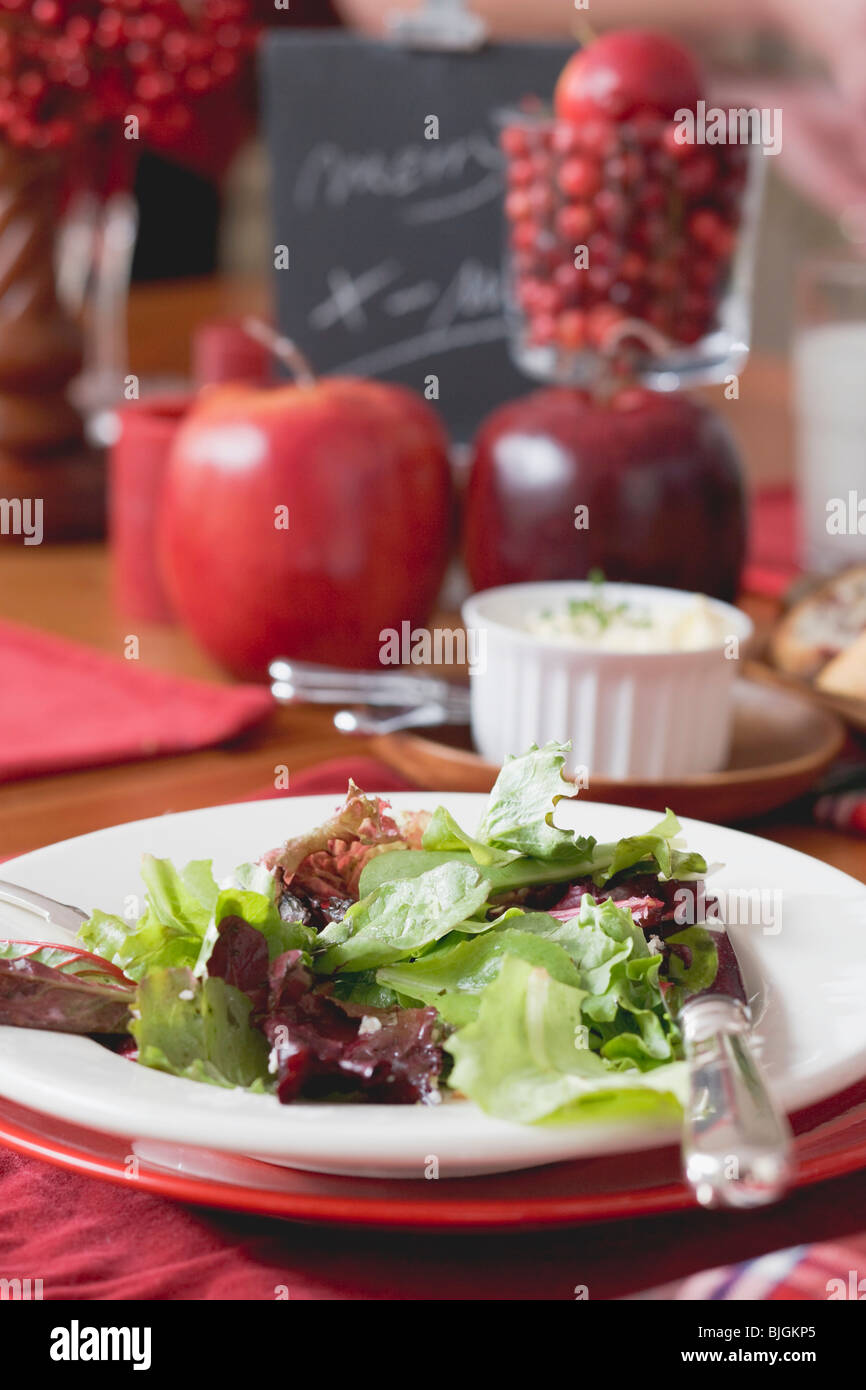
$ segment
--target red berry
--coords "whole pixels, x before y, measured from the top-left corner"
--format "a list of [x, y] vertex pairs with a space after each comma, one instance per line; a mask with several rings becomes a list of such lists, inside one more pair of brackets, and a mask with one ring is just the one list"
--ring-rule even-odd
[[585, 153], [601, 159], [615, 153], [620, 148], [620, 138], [617, 126], [611, 122], [600, 118], [589, 118], [574, 127], [579, 144], [579, 148]]
[[556, 334], [557, 320], [552, 314], [540, 314], [531, 320], [529, 327], [529, 341], [532, 345], [539, 346], [548, 345], [554, 341]]
[[590, 290], [599, 297], [605, 297], [609, 295], [612, 288], [616, 281], [616, 272], [609, 264], [591, 264], [586, 273], [587, 283]]
[[572, 307], [578, 304], [585, 298], [586, 284], [586, 271], [576, 268], [572, 263], [563, 263], [553, 271], [553, 280], [559, 290], [564, 304], [568, 307]]
[[663, 137], [665, 123], [656, 112], [650, 109], [638, 110], [628, 123], [628, 133], [638, 146], [647, 149], [659, 145]]
[[578, 309], [567, 309], [558, 316], [556, 327], [556, 338], [561, 347], [569, 351], [580, 351], [586, 344], [586, 315]]
[[589, 240], [589, 255], [590, 263], [612, 265], [620, 260], [622, 252], [619, 240], [605, 231], [597, 231]]
[[515, 249], [524, 251], [536, 249], [538, 234], [538, 228], [534, 223], [528, 220], [522, 220], [514, 225], [510, 234], [510, 243]]
[[630, 187], [635, 184], [644, 176], [644, 161], [636, 151], [624, 151], [613, 156], [605, 164], [605, 177], [607, 181], [626, 187]]
[[500, 134], [500, 145], [502, 149], [509, 158], [523, 157], [529, 154], [530, 148], [525, 127], [514, 125], [504, 127]]
[[604, 350], [610, 339], [612, 333], [624, 320], [626, 316], [622, 310], [611, 304], [605, 303], [598, 305], [587, 311], [585, 321], [587, 340], [592, 346]]
[[570, 246], [585, 244], [586, 240], [596, 225], [596, 219], [591, 207], [587, 204], [576, 203], [566, 205], [559, 210], [556, 219], [556, 230], [561, 239]]
[[554, 205], [554, 191], [548, 183], [536, 182], [527, 190], [526, 195], [531, 213], [542, 221], [546, 221], [553, 213]]
[[600, 221], [608, 227], [621, 227], [628, 218], [629, 202], [628, 198], [620, 192], [611, 188], [605, 187], [600, 189], [594, 200], [594, 207]]
[[589, 198], [601, 187], [601, 173], [598, 163], [583, 156], [572, 156], [565, 160], [559, 169], [558, 180], [560, 187], [567, 196], [574, 198]]
[[712, 188], [717, 176], [716, 164], [712, 156], [702, 150], [681, 165], [677, 181], [679, 189], [687, 196], [694, 199], [702, 198]]
[[639, 252], [631, 250], [624, 255], [618, 266], [618, 278], [630, 284], [638, 284], [645, 280], [647, 272], [647, 261]]
[[671, 122], [664, 129], [661, 140], [661, 146], [665, 153], [675, 160], [680, 161], [688, 159], [694, 150], [695, 146], [684, 138], [687, 133], [687, 128], [681, 122]]
[[507, 166], [507, 181], [511, 187], [525, 187], [532, 181], [533, 173], [531, 161], [526, 157], [513, 160]]
[[523, 189], [511, 191], [506, 197], [504, 205], [506, 217], [513, 222], [519, 222], [531, 216], [531, 207], [528, 192]]
[[557, 122], [554, 127], [551, 142], [551, 146], [554, 152], [560, 155], [565, 156], [575, 153], [581, 148], [581, 131], [566, 122]]

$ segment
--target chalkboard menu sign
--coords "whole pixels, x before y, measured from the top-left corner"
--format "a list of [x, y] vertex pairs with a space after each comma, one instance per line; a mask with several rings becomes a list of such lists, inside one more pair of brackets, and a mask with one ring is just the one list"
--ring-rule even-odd
[[466, 440], [491, 407], [527, 390], [530, 384], [511, 364], [506, 347], [502, 303], [502, 167], [495, 113], [533, 93], [548, 97], [573, 44], [489, 44], [472, 53], [423, 52], [348, 35], [297, 30], [270, 33], [263, 49], [264, 107], [272, 172], [277, 316], [280, 330], [297, 341], [320, 372], [363, 375], [404, 382], [435, 399], [456, 440]]

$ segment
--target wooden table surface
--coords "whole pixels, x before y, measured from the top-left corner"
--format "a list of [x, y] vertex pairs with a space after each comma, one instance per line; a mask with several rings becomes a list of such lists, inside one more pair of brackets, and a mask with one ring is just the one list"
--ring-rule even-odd
[[[292, 771], [353, 751], [368, 752], [366, 740], [348, 741], [332, 729], [327, 709], [277, 709], [268, 724], [228, 746], [193, 754], [26, 780], [0, 787], [0, 855], [6, 856], [119, 822], [243, 798], [273, 784], [275, 766], [285, 764]], [[219, 681], [227, 679], [180, 629], [126, 620], [112, 608], [108, 559], [103, 545], [34, 546], [0, 545], [0, 615], [86, 643], [120, 657], [125, 636], [133, 630], [140, 639], [140, 659], [144, 665]], [[143, 376], [186, 371], [190, 330], [197, 322], [217, 315], [262, 309], [267, 301], [263, 287], [254, 283], [202, 283], [141, 289], [134, 294], [130, 312], [132, 367]], [[740, 439], [751, 480], [762, 484], [785, 481], [791, 467], [791, 429], [787, 399], [787, 373], [782, 362], [753, 360], [743, 377], [739, 401], [725, 401], [718, 390], [707, 394], [724, 411]], [[866, 840], [810, 825], [808, 810], [800, 805], [749, 825], [749, 829], [814, 855], [866, 881]]]

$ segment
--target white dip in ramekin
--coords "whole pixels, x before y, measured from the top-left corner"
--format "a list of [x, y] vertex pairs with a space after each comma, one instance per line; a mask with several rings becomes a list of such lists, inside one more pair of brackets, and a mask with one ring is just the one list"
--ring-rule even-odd
[[497, 763], [534, 743], [571, 740], [570, 773], [580, 769], [606, 777], [657, 780], [715, 772], [726, 766], [730, 746], [733, 684], [738, 671], [738, 659], [754, 628], [747, 615], [728, 604], [691, 593], [632, 584], [562, 581], [511, 585], [479, 592], [465, 602], [462, 613], [467, 627], [483, 635], [484, 660], [470, 678], [473, 742], [483, 757]]

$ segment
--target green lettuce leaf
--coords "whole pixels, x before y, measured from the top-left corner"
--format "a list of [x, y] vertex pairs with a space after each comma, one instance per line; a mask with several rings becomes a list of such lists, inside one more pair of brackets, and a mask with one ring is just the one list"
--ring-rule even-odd
[[625, 1119], [636, 1115], [666, 1122], [677, 1116], [685, 1078], [680, 1063], [642, 1073], [635, 1068], [613, 1065], [586, 1045], [587, 1028], [582, 1011], [587, 994], [581, 989], [553, 978], [544, 968], [506, 952], [497, 977], [482, 991], [477, 1018], [459, 1029], [444, 1044], [456, 1061], [448, 1084], [467, 1095], [489, 1114], [520, 1123], [562, 1123], [591, 1118]]
[[355, 972], [375, 968], [415, 954], [457, 927], [467, 931], [484, 931], [490, 924], [484, 919], [473, 920], [486, 904], [491, 886], [475, 867], [447, 861], [415, 879], [386, 882], [372, 894], [353, 905], [340, 922], [332, 923], [319, 934], [318, 942], [327, 948], [313, 963], [317, 973], [328, 974], [348, 966]]
[[422, 836], [422, 850], [435, 852], [468, 850], [472, 857], [478, 865], [484, 868], [494, 864], [506, 863], [519, 856], [517, 850], [499, 849], [475, 839], [462, 830], [452, 816], [444, 807], [440, 806], [434, 812], [429, 823]]
[[96, 911], [77, 933], [86, 947], [116, 965], [137, 982], [152, 968], [195, 967], [219, 892], [208, 861], [194, 861], [179, 872], [170, 861], [144, 855], [141, 872], [147, 891], [145, 912], [135, 924], [117, 916]]
[[187, 1078], [224, 1087], [243, 1087], [258, 1090], [268, 1090], [272, 1084], [268, 1071], [269, 1048], [263, 1034], [249, 1025], [250, 1002], [242, 992], [221, 979], [199, 979], [187, 968], [152, 969], [138, 987], [134, 1019], [129, 1028], [137, 1040], [140, 1064]]
[[[576, 845], [570, 857], [548, 861], [522, 856], [500, 863], [484, 866], [483, 872], [494, 896], [537, 883], [568, 882], [591, 872], [594, 864], [587, 850]], [[458, 863], [477, 867], [477, 862], [468, 850], [433, 851], [415, 850], [398, 850], [372, 858], [365, 866], [360, 879], [359, 891], [362, 898], [377, 890], [385, 882], [415, 878], [444, 863]]]
[[533, 745], [528, 752], [506, 761], [491, 791], [487, 809], [477, 832], [478, 839], [483, 843], [546, 860], [573, 856], [577, 850], [588, 854], [594, 842], [589, 839], [576, 839], [574, 831], [558, 829], [552, 822], [556, 804], [575, 788], [563, 781], [562, 772], [570, 745], [550, 742], [539, 748]]
[[435, 1006], [445, 1021], [459, 1026], [477, 1017], [480, 994], [497, 975], [504, 955], [509, 952], [535, 965], [543, 966], [553, 978], [576, 986], [580, 984], [579, 973], [565, 950], [555, 942], [541, 935], [512, 928], [503, 928], [468, 937], [458, 932], [451, 933], [417, 960], [400, 962], [379, 969], [376, 977], [379, 982], [420, 1003]]
[[596, 846], [594, 854], [593, 882], [600, 888], [617, 874], [627, 870], [654, 872], [666, 879], [706, 873], [706, 862], [700, 854], [682, 852], [674, 843], [682, 832], [682, 827], [673, 812], [669, 808], [662, 821], [644, 834], [624, 838], [612, 845]]

